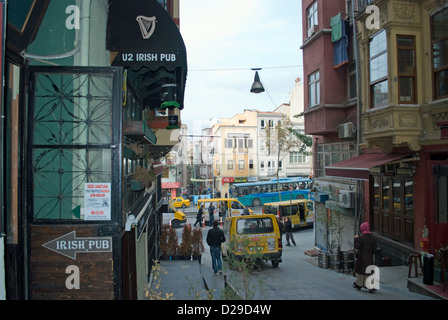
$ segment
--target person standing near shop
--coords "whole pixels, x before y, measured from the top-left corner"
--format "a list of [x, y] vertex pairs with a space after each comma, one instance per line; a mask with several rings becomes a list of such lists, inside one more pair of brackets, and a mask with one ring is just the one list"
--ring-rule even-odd
[[221, 244], [226, 241], [224, 233], [218, 226], [218, 221], [213, 221], [213, 228], [208, 230], [206, 241], [210, 248], [210, 252], [212, 260], [212, 265], [215, 275], [222, 274], [222, 269], [221, 248]]
[[[354, 283], [353, 282], [353, 287], [359, 290], [364, 287], [366, 289], [365, 282], [367, 278], [371, 274], [366, 274], [366, 270], [368, 266], [374, 265], [374, 254], [377, 249], [376, 240], [374, 236], [370, 233], [370, 227], [368, 222], [363, 222], [360, 227], [361, 235], [355, 235], [354, 240], [354, 246], [357, 251], [357, 258], [355, 266], [355, 275], [356, 279]], [[374, 292], [375, 289], [370, 289], [369, 292]]]

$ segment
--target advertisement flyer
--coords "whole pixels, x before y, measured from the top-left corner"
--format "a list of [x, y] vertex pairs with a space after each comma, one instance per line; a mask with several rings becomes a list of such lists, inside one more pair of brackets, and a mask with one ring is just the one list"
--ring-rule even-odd
[[99, 220], [111, 220], [110, 202], [111, 203], [111, 183], [85, 183], [85, 199], [84, 220], [90, 220], [88, 221]]

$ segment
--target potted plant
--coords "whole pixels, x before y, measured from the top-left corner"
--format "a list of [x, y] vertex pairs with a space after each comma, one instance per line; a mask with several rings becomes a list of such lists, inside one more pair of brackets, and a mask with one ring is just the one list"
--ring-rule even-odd
[[168, 251], [170, 255], [172, 260], [179, 260], [179, 249], [178, 238], [176, 230], [174, 228], [170, 227], [168, 230], [168, 238], [167, 243], [168, 247]]
[[179, 252], [180, 254], [184, 260], [189, 260], [191, 259], [192, 251], [192, 234], [191, 227], [189, 224], [185, 224], [183, 230], [182, 235], [182, 239], [181, 243], [179, 247]]
[[133, 178], [131, 182], [131, 190], [136, 190], [134, 191], [142, 190], [143, 188], [151, 186], [152, 183], [155, 179], [155, 173], [153, 168], [149, 169], [141, 166], [137, 166], [134, 173]]
[[168, 251], [169, 250], [168, 245], [168, 235], [169, 225], [165, 224], [163, 224], [161, 229], [159, 241], [160, 255], [160, 260], [169, 260], [170, 255]]
[[192, 252], [193, 260], [198, 260], [200, 264], [201, 262], [201, 256], [204, 250], [204, 247], [202, 233], [202, 229], [198, 229], [194, 228], [192, 232]]

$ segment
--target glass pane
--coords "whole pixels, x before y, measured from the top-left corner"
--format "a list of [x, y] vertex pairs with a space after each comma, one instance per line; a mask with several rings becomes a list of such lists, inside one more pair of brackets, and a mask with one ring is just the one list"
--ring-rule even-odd
[[378, 54], [382, 52], [387, 50], [387, 42], [386, 33], [384, 30], [372, 37], [370, 44], [370, 57], [373, 57]]
[[433, 38], [434, 40], [439, 39], [448, 35], [448, 8], [446, 8], [437, 13], [433, 16]]
[[387, 66], [387, 54], [385, 53], [375, 58], [370, 61], [370, 81], [372, 82], [379, 79], [387, 76], [387, 71], [388, 73]]
[[373, 103], [372, 107], [380, 106], [389, 104], [388, 103], [388, 81], [384, 81], [372, 86]]
[[111, 98], [112, 94], [112, 75], [48, 74], [36, 74], [35, 104], [34, 119], [35, 128], [34, 145], [61, 145], [110, 144], [112, 136]]
[[388, 210], [390, 205], [389, 187], [389, 183], [388, 178], [383, 178], [382, 192], [383, 200], [383, 209]]
[[448, 96], [448, 70], [444, 70], [436, 73], [436, 74], [437, 96], [440, 97]]
[[112, 155], [110, 149], [61, 149], [63, 148], [54, 149], [34, 148], [34, 217], [37, 219], [78, 219], [72, 214], [72, 210], [79, 206], [84, 207], [84, 187], [86, 182], [111, 182], [111, 161]]
[[448, 39], [433, 44], [433, 57], [434, 55], [433, 64], [434, 68], [439, 68], [447, 64], [448, 64]]
[[374, 177], [373, 184], [373, 206], [375, 207], [379, 207], [380, 205], [380, 178], [378, 177]]
[[413, 84], [413, 78], [411, 77], [401, 77], [399, 78], [400, 96], [400, 101], [403, 102], [412, 102], [413, 100], [413, 89], [414, 91]]
[[415, 61], [414, 55], [414, 51], [412, 50], [411, 50], [402, 49], [398, 50], [398, 69], [399, 73], [414, 73], [414, 69], [415, 65], [414, 61]]
[[395, 212], [400, 212], [401, 208], [401, 192], [400, 194], [401, 186], [401, 181], [399, 180], [394, 180], [393, 183], [393, 208]]
[[413, 190], [413, 180], [406, 180], [405, 183], [405, 204], [406, 214], [408, 215], [412, 215], [412, 217], [414, 213], [413, 210], [413, 197], [414, 199]]

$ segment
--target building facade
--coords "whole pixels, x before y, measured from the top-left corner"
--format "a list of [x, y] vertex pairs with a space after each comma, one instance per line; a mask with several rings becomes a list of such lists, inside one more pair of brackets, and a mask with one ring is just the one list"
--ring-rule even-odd
[[[391, 257], [393, 265], [407, 263], [409, 253], [422, 251], [435, 254], [437, 263], [437, 251], [447, 245], [446, 195], [447, 155], [446, 125], [447, 121], [447, 62], [446, 40], [448, 36], [446, 26], [448, 5], [446, 1], [420, 1], [408, 2], [379, 0], [349, 2], [345, 11], [343, 1], [339, 2], [339, 7], [333, 8], [326, 2], [303, 1], [305, 16], [309, 21], [320, 20], [321, 14], [314, 15], [315, 10], [331, 10], [324, 22], [330, 23], [339, 12], [345, 12], [347, 17], [354, 17], [355, 24], [351, 24], [353, 47], [348, 53], [349, 61], [344, 84], [351, 86], [351, 55], [355, 58], [355, 75], [357, 86], [357, 107], [353, 112], [354, 118], [349, 118], [355, 126], [356, 152], [345, 160], [340, 150], [336, 154], [340, 161], [330, 161], [320, 166], [325, 179], [346, 180], [353, 184], [355, 192], [355, 225], [368, 220], [382, 250], [377, 255], [378, 259], [385, 256]], [[312, 95], [316, 76], [312, 77], [313, 70], [308, 70], [309, 106], [313, 100]], [[339, 137], [348, 135], [350, 127], [338, 126]], [[321, 130], [315, 130], [316, 134], [328, 132], [325, 120]], [[323, 86], [325, 82], [320, 81], [320, 95], [328, 96]], [[347, 114], [340, 113], [341, 118], [346, 122]], [[308, 47], [304, 41], [304, 55]], [[345, 92], [351, 94], [350, 86]]]
[[[357, 95], [355, 67], [351, 31], [352, 25], [347, 17], [350, 11], [347, 2], [343, 0], [328, 1], [316, 0], [302, 0], [302, 7], [303, 53], [304, 75], [304, 109], [305, 133], [313, 136], [313, 168], [315, 192], [310, 197], [315, 200], [316, 221], [315, 244], [318, 248], [330, 251], [341, 250], [348, 250], [353, 248], [353, 236], [356, 231], [359, 208], [355, 208], [356, 204], [354, 200], [357, 189], [357, 183], [354, 179], [334, 178], [325, 174], [325, 167], [343, 160], [349, 159], [357, 155], [357, 141], [356, 137], [357, 119]], [[335, 37], [332, 31], [332, 19], [339, 27], [339, 37]], [[340, 201], [345, 194], [349, 198], [347, 202]]]
[[5, 236], [5, 299], [135, 299], [143, 297], [153, 261], [158, 258], [158, 238], [161, 209], [161, 176], [163, 169], [159, 159], [177, 145], [187, 68], [185, 47], [177, 26], [167, 11], [178, 12], [176, 1], [164, 1], [164, 7], [156, 0], [134, 1], [97, 0], [93, 1], [51, 0], [8, 2], [7, 38], [5, 57], [5, 94], [2, 112], [5, 117], [1, 130], [5, 134], [1, 148], [2, 202], [1, 221]]

